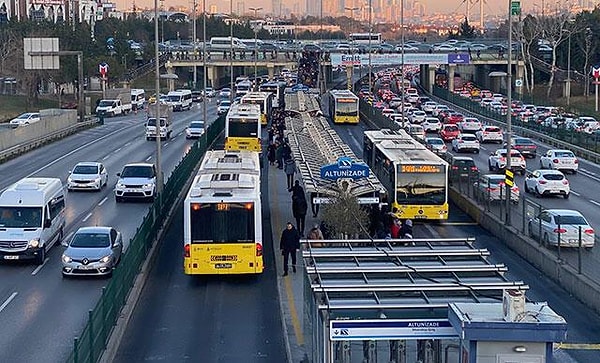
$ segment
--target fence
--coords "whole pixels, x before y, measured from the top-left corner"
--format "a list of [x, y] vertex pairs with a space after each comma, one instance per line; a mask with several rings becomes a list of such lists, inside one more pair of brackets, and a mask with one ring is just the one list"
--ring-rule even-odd
[[[512, 119], [512, 126], [516, 128], [521, 128], [535, 132], [542, 133], [548, 137], [565, 142], [595, 153], [600, 152], [600, 133], [595, 133], [589, 134], [562, 127], [553, 128], [539, 124], [533, 120], [523, 120], [513, 116]], [[478, 103], [442, 88], [434, 86], [433, 95], [452, 103], [472, 113], [475, 113], [496, 121], [500, 124], [505, 124], [506, 116], [487, 108], [483, 107]]]
[[[461, 195], [465, 196], [478, 205], [486, 212], [491, 214], [506, 225], [506, 219], [509, 218], [509, 224], [521, 232], [522, 236], [528, 236], [534, 243], [538, 242], [538, 248], [546, 248], [558, 263], [572, 266], [580, 274], [596, 280], [600, 277], [600, 272], [595, 268], [600, 262], [600, 257], [590, 249], [584, 247], [584, 230], [580, 231], [579, 237], [574, 240], [568, 240], [560, 234], [564, 231], [560, 226], [554, 231], [548, 230], [545, 226], [542, 232], [542, 223], [538, 223], [536, 218], [546, 209], [535, 201], [535, 197], [531, 197], [521, 189], [518, 194], [511, 192], [511, 203], [506, 204], [506, 193], [504, 184], [496, 191], [481, 183], [479, 177], [479, 171], [470, 171], [467, 173], [451, 174], [452, 185]], [[579, 247], [564, 247], [569, 242]], [[595, 236], [595, 244], [600, 243], [599, 236]], [[557, 244], [553, 241], [562, 241]]]
[[98, 361], [106, 347], [107, 341], [130, 292], [136, 277], [152, 246], [172, 207], [178, 205], [178, 200], [196, 166], [208, 147], [224, 130], [225, 117], [221, 116], [208, 128], [206, 138], [202, 138], [194, 144], [173, 171], [165, 184], [163, 191], [155, 200], [130, 242], [129, 247], [123, 256], [122, 261], [114, 271], [111, 279], [102, 290], [102, 295], [95, 307], [88, 312], [88, 320], [80, 335], [74, 339], [73, 349], [66, 363], [92, 363]]

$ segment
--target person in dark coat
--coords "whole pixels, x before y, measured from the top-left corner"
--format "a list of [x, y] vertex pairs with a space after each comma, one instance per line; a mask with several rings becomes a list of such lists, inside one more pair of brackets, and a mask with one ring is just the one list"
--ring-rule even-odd
[[284, 171], [286, 175], [288, 191], [292, 191], [292, 189], [294, 182], [294, 175], [296, 171], [296, 166], [295, 162], [293, 158], [289, 158], [284, 161]]
[[287, 222], [286, 228], [282, 233], [280, 241], [280, 249], [283, 255], [284, 271], [283, 276], [288, 276], [288, 268], [289, 258], [291, 255], [292, 269], [295, 274], [296, 270], [296, 252], [300, 247], [300, 235], [296, 229], [291, 222]]
[[267, 157], [270, 165], [273, 166], [276, 159], [276, 149], [275, 144], [271, 143], [272, 144], [269, 144], [267, 151]]
[[283, 147], [280, 143], [276, 142], [275, 145], [275, 155], [277, 163], [277, 168], [279, 169], [283, 169], [283, 154], [282, 156]]
[[300, 180], [296, 180], [293, 187], [292, 187], [290, 191], [292, 192], [292, 199], [299, 197], [305, 198], [305, 193], [303, 188], [300, 184]]
[[304, 235], [305, 219], [307, 211], [307, 204], [306, 199], [304, 195], [303, 196], [292, 198], [292, 210], [294, 218], [296, 219], [298, 230], [302, 236]]

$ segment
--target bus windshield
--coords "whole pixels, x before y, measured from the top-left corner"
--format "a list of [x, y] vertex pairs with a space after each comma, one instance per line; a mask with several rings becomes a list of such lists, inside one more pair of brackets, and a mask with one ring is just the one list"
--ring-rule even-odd
[[424, 172], [401, 172], [400, 169], [397, 173], [396, 192], [397, 203], [404, 204], [443, 205], [446, 200], [446, 178], [444, 169], [433, 172], [431, 169], [423, 169]]
[[17, 207], [8, 206], [4, 207], [0, 207], [0, 227], [7, 228], [38, 228], [42, 226], [42, 207]]
[[229, 128], [228, 137], [259, 137], [258, 132], [259, 119], [235, 118], [231, 118], [228, 120], [229, 124]]
[[347, 100], [339, 100], [338, 98], [336, 110], [336, 114], [342, 116], [356, 116], [358, 113], [357, 101], [349, 99]]
[[204, 204], [192, 203], [190, 207], [190, 217], [191, 237], [192, 243], [253, 243], [255, 238], [254, 203], [224, 203]]

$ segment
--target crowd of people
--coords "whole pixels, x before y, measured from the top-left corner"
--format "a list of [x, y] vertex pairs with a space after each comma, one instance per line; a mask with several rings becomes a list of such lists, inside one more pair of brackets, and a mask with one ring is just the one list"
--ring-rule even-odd
[[319, 70], [319, 58], [321, 57], [321, 53], [318, 51], [303, 51], [302, 55], [299, 61], [298, 70], [298, 82], [312, 88], [316, 88], [317, 86]]

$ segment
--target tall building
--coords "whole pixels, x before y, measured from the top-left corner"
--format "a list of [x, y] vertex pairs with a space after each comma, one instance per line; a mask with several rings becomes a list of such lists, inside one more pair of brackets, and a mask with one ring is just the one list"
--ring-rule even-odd
[[273, 16], [277, 18], [281, 17], [282, 5], [282, 0], [272, 0], [272, 10]]
[[208, 13], [211, 14], [217, 14], [218, 12], [218, 8], [216, 4], [210, 4], [209, 7]]
[[[321, 1], [317, 0], [306, 0], [306, 15], [315, 16], [320, 16], [321, 8], [320, 9], [321, 4]], [[325, 1], [323, 1], [323, 6], [325, 9]]]

